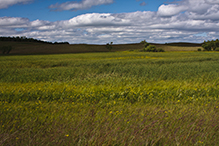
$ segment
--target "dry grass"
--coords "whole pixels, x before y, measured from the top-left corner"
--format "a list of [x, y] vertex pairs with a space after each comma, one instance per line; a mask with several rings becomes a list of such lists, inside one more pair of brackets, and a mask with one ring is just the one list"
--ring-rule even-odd
[[197, 51], [199, 47], [200, 48], [202, 47], [200, 46], [193, 46], [195, 47], [187, 46], [177, 46], [163, 45], [154, 45], [158, 48], [161, 48], [165, 50], [166, 51]]

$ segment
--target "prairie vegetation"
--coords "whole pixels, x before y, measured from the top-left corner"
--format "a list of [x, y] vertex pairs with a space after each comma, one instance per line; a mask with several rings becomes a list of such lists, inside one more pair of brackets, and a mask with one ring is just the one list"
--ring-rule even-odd
[[0, 145], [93, 145], [201, 145], [219, 145], [219, 63], [219, 53], [215, 52], [164, 52], [160, 53], [136, 52], [126, 51], [122, 52], [94, 53], [79, 54], [12, 56], [0, 56]]

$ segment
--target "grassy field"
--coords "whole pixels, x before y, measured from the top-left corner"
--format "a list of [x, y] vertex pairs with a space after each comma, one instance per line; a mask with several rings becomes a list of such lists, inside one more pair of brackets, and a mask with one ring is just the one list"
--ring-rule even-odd
[[10, 146], [11, 145], [145, 145], [149, 146], [156, 145], [196, 145], [200, 146], [219, 145], [219, 52], [191, 52], [186, 51], [180, 52], [151, 53], [130, 51], [124, 51], [122, 52], [92, 53], [76, 54], [46, 55], [0, 56], [0, 145]]

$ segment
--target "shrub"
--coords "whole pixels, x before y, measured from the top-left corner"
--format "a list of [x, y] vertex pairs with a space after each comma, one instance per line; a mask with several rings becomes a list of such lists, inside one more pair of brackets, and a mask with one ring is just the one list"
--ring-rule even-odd
[[197, 51], [202, 51], [202, 49], [200, 48], [198, 48]]
[[157, 50], [155, 46], [154, 45], [150, 45], [148, 46], [143, 50], [146, 52], [157, 52]]
[[156, 46], [152, 45], [150, 45], [143, 50], [143, 51], [148, 52], [165, 52], [163, 49], [159, 48], [157, 50]]
[[219, 51], [219, 48], [216, 48], [215, 51]]
[[161, 48], [159, 48], [158, 47], [157, 52], [164, 52], [166, 51]]
[[149, 45], [150, 47], [150, 44], [146, 42], [145, 43], [144, 45], [146, 49]]

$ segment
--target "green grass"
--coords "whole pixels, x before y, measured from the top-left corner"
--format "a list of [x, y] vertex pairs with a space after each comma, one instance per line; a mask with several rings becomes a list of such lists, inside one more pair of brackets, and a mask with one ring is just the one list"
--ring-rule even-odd
[[219, 53], [215, 52], [171, 52], [159, 53], [131, 52], [127, 51], [125, 52], [97, 53], [50, 55], [6, 56], [0, 56], [0, 127], [0, 145], [219, 145], [219, 126], [218, 122], [219, 118]]

